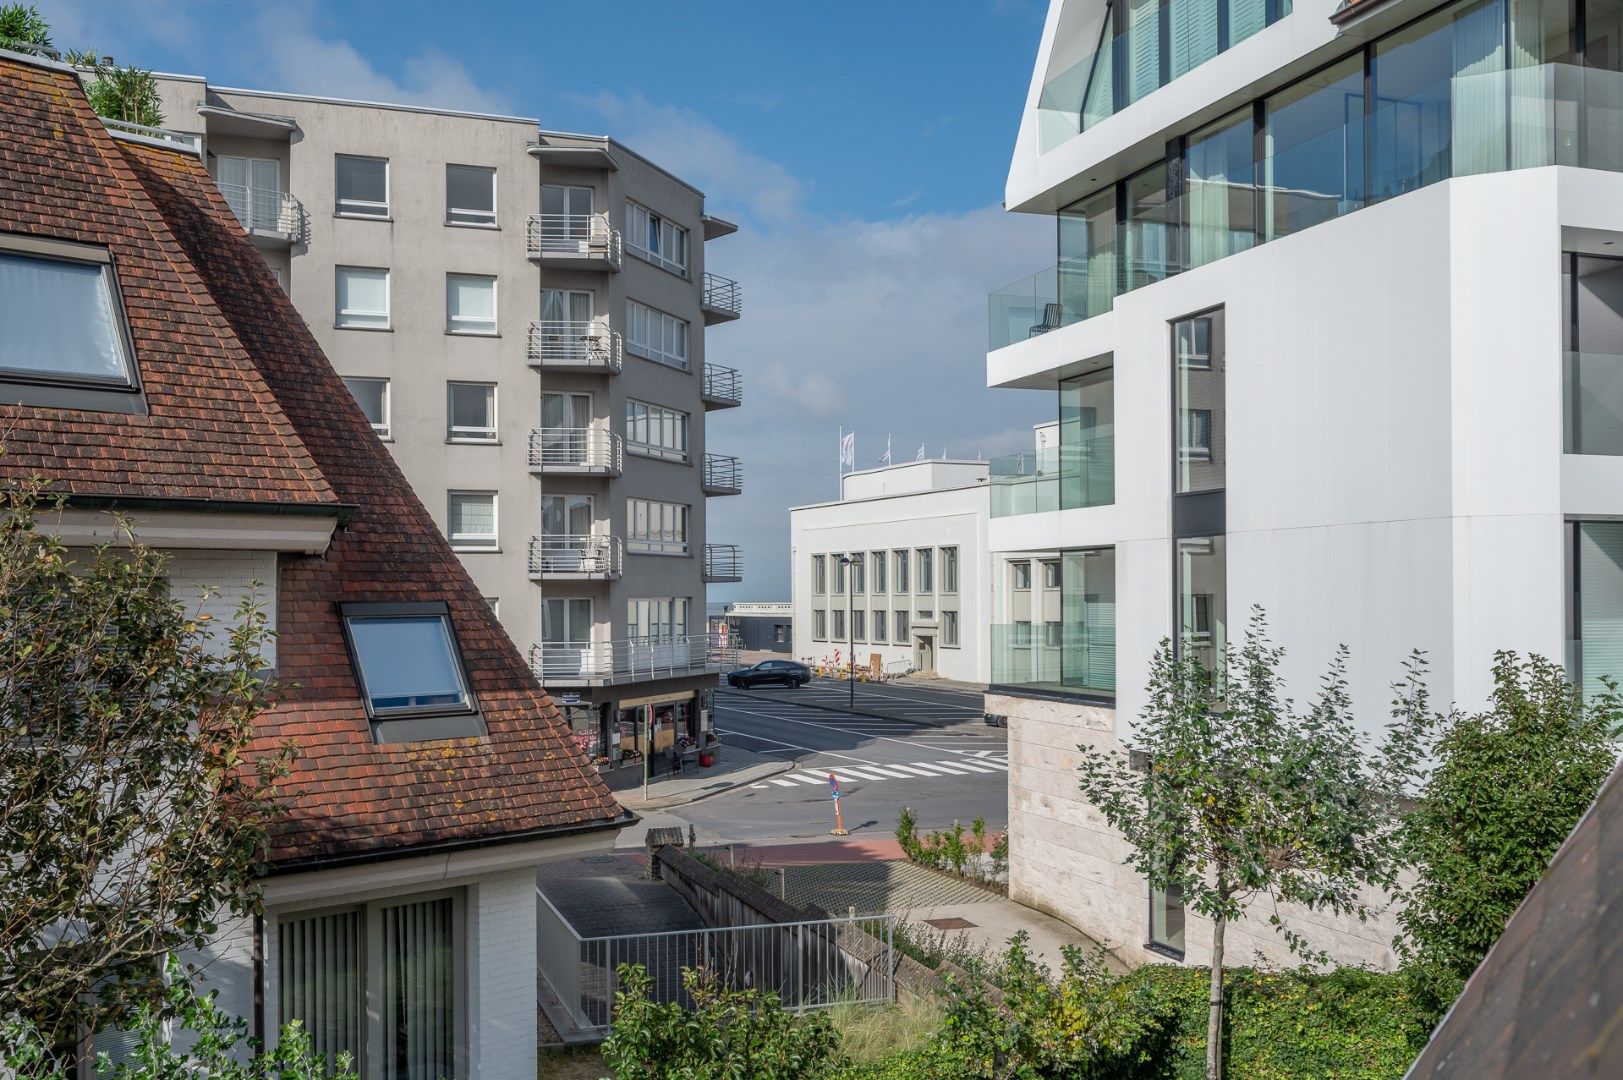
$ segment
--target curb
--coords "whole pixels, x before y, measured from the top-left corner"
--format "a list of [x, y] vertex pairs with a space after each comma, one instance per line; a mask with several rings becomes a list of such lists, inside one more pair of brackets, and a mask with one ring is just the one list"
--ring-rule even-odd
[[628, 805], [621, 799], [622, 804], [634, 813], [674, 809], [733, 791], [741, 787], [793, 770], [796, 766], [795, 761], [775, 762], [776, 767], [769, 771], [719, 787], [705, 789], [691, 796], [673, 796], [668, 799], [652, 798], [646, 802], [634, 805]]

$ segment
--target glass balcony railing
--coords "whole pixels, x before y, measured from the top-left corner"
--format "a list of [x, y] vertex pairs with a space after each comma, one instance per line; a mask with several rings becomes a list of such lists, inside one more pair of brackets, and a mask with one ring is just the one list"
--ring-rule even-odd
[[1571, 454], [1623, 456], [1623, 356], [1583, 352], [1564, 353], [1564, 452]]
[[991, 626], [991, 683], [995, 686], [1029, 689], [1033, 691], [1114, 698], [1116, 685], [1114, 619], [1094, 627], [1066, 627], [1058, 621], [1017, 622]]
[[1284, 146], [1263, 137], [1271, 152], [1227, 177], [1188, 176], [1184, 193], [1118, 224], [1113, 240], [1085, 253], [1066, 254], [1057, 265], [990, 294], [988, 347], [994, 351], [1112, 310], [1116, 296], [1449, 178], [1552, 165], [1623, 171], [1623, 73], [1556, 63], [1512, 69], [1455, 75], [1347, 122]]
[[990, 492], [991, 514], [994, 518], [1110, 504], [1114, 501], [1114, 452], [1113, 425], [1105, 425], [1091, 429], [1095, 434], [1079, 443], [995, 458], [990, 461]]

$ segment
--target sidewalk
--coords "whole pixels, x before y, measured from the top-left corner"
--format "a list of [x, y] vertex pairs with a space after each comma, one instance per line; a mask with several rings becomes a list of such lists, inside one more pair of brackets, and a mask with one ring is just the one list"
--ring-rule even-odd
[[634, 812], [665, 809], [684, 805], [788, 771], [794, 767], [794, 762], [748, 751], [739, 747], [724, 744], [719, 748], [715, 766], [708, 768], [693, 766], [676, 776], [663, 776], [649, 780], [646, 800], [641, 785], [615, 793], [619, 803]]

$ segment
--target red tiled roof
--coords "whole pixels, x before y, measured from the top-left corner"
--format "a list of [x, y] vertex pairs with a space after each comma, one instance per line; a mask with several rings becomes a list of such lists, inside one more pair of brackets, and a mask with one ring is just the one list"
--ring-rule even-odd
[[280, 504], [335, 505], [339, 502], [267, 386], [90, 107], [72, 74], [13, 61], [0, 66], [0, 231], [94, 244], [110, 249], [118, 275], [149, 412], [146, 416], [0, 405], [0, 432], [5, 432], [6, 453], [0, 457], [0, 483], [39, 472], [70, 494]]
[[[142, 208], [141, 241], [164, 245], [173, 281], [154, 269], [140, 288], [161, 291], [180, 282], [222, 340], [221, 354], [248, 358], [245, 372], [264, 390], [259, 400], [299, 449], [328, 498], [358, 507], [323, 557], [282, 555], [279, 572], [277, 666], [285, 685], [279, 704], [261, 718], [258, 747], [266, 750], [292, 738], [301, 748], [292, 775], [279, 786], [290, 812], [275, 834], [272, 861], [288, 865], [607, 824], [624, 814], [570, 738], [566, 726], [387, 451], [379, 441], [195, 156], [111, 139], [90, 111], [73, 76], [0, 60], [9, 110], [4, 126], [22, 128], [33, 146], [29, 184], [51, 190], [73, 165], [45, 152], [54, 137], [81, 146], [119, 186], [118, 200]], [[341, 631], [338, 602], [439, 600], [447, 604], [488, 735], [410, 744], [374, 744]], [[96, 203], [61, 199], [53, 227], [75, 236], [79, 217], [97, 217]], [[75, 443], [92, 443], [91, 454], [118, 441], [69, 412], [63, 420]], [[173, 350], [176, 371], [197, 365], [187, 346]], [[106, 242], [124, 244], [115, 234], [129, 223], [105, 226]], [[144, 464], [120, 459], [119, 468], [138, 472]], [[18, 418], [19, 428], [39, 423], [33, 413]]]

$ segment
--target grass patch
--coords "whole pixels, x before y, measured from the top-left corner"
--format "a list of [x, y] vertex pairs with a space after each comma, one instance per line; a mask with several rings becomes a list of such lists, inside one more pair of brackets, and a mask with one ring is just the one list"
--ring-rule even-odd
[[922, 1047], [941, 1022], [942, 1012], [939, 1004], [909, 994], [891, 1006], [880, 1006], [840, 1003], [827, 1011], [830, 1021], [841, 1036], [842, 1050], [854, 1065], [870, 1065], [895, 1054], [912, 1052]]
[[583, 1046], [559, 1049], [546, 1047], [539, 1052], [537, 1080], [600, 1080], [611, 1075], [611, 1071], [602, 1058], [596, 1046]]

